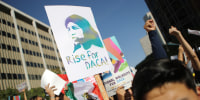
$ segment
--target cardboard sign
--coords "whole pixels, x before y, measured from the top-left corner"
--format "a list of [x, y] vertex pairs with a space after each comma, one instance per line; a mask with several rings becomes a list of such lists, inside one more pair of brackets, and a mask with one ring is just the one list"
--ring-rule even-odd
[[91, 8], [87, 7], [73, 6], [45, 6], [46, 11], [55, 39], [66, 71], [70, 82], [87, 77], [110, 70], [111, 67], [113, 67], [103, 43], [102, 44], [102, 39], [99, 32], [97, 27], [92, 13]]
[[126, 60], [120, 47], [115, 37], [114, 36], [103, 40], [106, 48], [108, 52], [113, 65], [115, 65], [114, 66], [111, 71], [107, 72], [102, 74], [104, 84], [109, 97], [115, 95], [116, 93], [117, 88], [120, 86], [124, 86], [125, 90], [126, 89], [130, 88], [132, 84], [133, 76], [131, 71]]

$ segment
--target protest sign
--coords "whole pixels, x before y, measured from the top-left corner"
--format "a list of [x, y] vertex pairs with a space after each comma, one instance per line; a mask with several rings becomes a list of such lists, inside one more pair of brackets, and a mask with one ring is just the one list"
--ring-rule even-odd
[[19, 92], [23, 92], [21, 91], [27, 87], [27, 86], [26, 82], [22, 82], [22, 83], [17, 85], [16, 87]]
[[116, 93], [117, 88], [120, 86], [124, 86], [125, 89], [127, 89], [131, 87], [133, 78], [132, 74], [127, 62], [119, 45], [115, 37], [116, 36], [113, 36], [109, 38], [103, 40], [106, 48], [107, 50], [113, 65], [115, 66], [110, 70], [112, 71], [107, 72], [102, 74], [104, 85], [106, 89], [107, 93], [109, 97], [115, 95]]
[[[92, 77], [83, 78], [85, 79], [80, 79], [76, 81], [71, 82], [74, 84], [74, 93], [75, 97], [79, 100], [82, 100], [83, 98], [83, 94], [87, 92], [88, 93], [97, 99], [94, 100], [103, 100], [103, 93], [102, 95], [99, 86], [98, 88], [97, 82], [94, 76], [90, 76]], [[59, 78], [60, 77], [68, 83], [69, 82], [68, 78], [66, 74], [58, 74]], [[64, 93], [64, 88], [62, 91], [63, 95]]]
[[111, 67], [113, 67], [112, 63], [111, 63], [107, 52], [102, 41], [102, 39], [99, 32], [97, 27], [90, 7], [72, 6], [45, 6], [45, 8], [53, 33], [56, 42], [63, 62], [64, 66], [70, 82], [94, 75], [100, 73], [110, 70]]
[[54, 88], [58, 89], [53, 92], [57, 95], [59, 95], [64, 86], [65, 86], [66, 82], [67, 81], [65, 81], [56, 74], [53, 72], [47, 69], [46, 69], [43, 74], [41, 80], [41, 86], [44, 90], [46, 85], [47, 86], [49, 84], [50, 84], [49, 87], [54, 86], [56, 87]]

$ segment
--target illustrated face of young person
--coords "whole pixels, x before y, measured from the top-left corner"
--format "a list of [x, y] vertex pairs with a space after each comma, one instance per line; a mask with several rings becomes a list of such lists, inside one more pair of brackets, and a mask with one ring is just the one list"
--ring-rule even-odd
[[79, 38], [84, 38], [83, 30], [76, 24], [72, 22], [69, 22], [68, 26], [67, 24], [67, 28], [68, 34], [70, 34], [72, 38], [72, 39], [76, 45], [78, 42], [79, 41], [75, 41]]
[[146, 100], [199, 100], [198, 96], [197, 95], [193, 90], [188, 88], [189, 87], [184, 86], [186, 85], [182, 83], [167, 83], [163, 85], [164, 86], [154, 88], [146, 94], [145, 99]]

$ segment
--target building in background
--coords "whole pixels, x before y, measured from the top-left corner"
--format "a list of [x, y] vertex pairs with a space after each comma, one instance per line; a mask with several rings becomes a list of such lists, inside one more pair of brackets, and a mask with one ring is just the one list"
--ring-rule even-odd
[[140, 39], [140, 43], [143, 49], [146, 56], [150, 55], [152, 53], [152, 49], [151, 45], [148, 34], [146, 35]]
[[64, 72], [64, 67], [52, 33], [51, 28], [47, 25], [32, 17], [3, 2], [1, 0], [0, 3], [0, 90], [4, 90], [8, 88], [16, 88], [16, 84], [17, 85], [25, 81], [26, 81], [27, 84], [29, 89], [32, 88], [40, 87], [41, 82], [40, 81], [44, 70], [47, 69], [53, 70], [54, 69], [58, 69], [62, 72]]
[[[147, 32], [147, 35], [140, 39], [140, 42], [144, 51], [146, 56], [150, 55], [152, 53], [152, 49], [148, 34]], [[153, 19], [153, 21], [154, 21], [156, 26], [156, 30], [160, 39], [160, 40], [164, 46], [165, 45], [166, 45], [165, 39], [163, 37], [162, 33], [160, 31], [160, 29], [159, 29], [155, 20], [151, 13], [152, 12], [148, 12], [143, 18], [145, 22], [149, 19]]]
[[200, 45], [200, 39], [198, 36], [190, 35], [187, 30], [189, 27], [189, 29], [200, 30], [200, 0], [145, 0], [146, 3], [148, 7], [156, 21], [160, 30], [164, 37], [167, 43], [169, 42], [178, 43], [177, 39], [174, 37], [169, 35], [168, 32], [169, 29], [172, 25], [178, 28], [182, 33], [184, 37], [190, 44], [193, 48], [199, 47]]

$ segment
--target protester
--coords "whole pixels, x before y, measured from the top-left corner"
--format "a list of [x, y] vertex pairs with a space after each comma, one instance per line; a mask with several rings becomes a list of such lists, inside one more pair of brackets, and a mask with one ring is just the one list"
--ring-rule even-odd
[[183, 62], [188, 69], [193, 73], [193, 69], [191, 61], [189, 57], [188, 55], [187, 57], [187, 53], [185, 53], [183, 48], [182, 45], [179, 45], [178, 52], [178, 60]]
[[27, 100], [26, 92], [24, 88], [22, 91], [24, 94], [24, 100]]
[[[62, 96], [56, 96], [54, 93], [54, 91], [58, 90], [54, 87], [56, 86], [53, 86], [49, 87], [50, 84], [49, 83], [46, 87], [45, 85], [45, 92], [49, 95], [50, 99], [51, 100], [70, 100], [65, 94], [64, 97], [62, 93]], [[65, 87], [65, 90], [69, 88]]]
[[34, 96], [29, 99], [31, 100], [43, 100], [43, 98], [39, 96]]
[[196, 92], [196, 87], [191, 73], [186, 67], [185, 68], [183, 63], [177, 60], [171, 61], [169, 60], [165, 51], [161, 43], [158, 38], [156, 31], [155, 32], [156, 28], [154, 23], [153, 20], [147, 20], [144, 26], [144, 29], [148, 32], [150, 41], [151, 42], [153, 54], [156, 60], [152, 62], [148, 65], [137, 71], [133, 81], [132, 88], [133, 95], [135, 100], [187, 100], [198, 100], [198, 96]]
[[179, 45], [178, 52], [178, 60], [183, 62], [183, 63], [187, 64], [188, 62], [185, 61], [184, 56], [184, 50], [182, 46], [183, 45]]
[[50, 99], [51, 100], [55, 100], [55, 96], [54, 91], [58, 89], [54, 88], [56, 87], [54, 86], [49, 87], [50, 84], [49, 83], [46, 87], [45, 85], [45, 92], [49, 95]]
[[121, 87], [118, 87], [116, 92], [117, 98], [117, 100], [134, 100], [132, 90], [130, 89], [124, 90], [124, 86], [119, 86]]
[[175, 36], [182, 46], [184, 50], [184, 52], [185, 52], [188, 59], [189, 60], [190, 60], [192, 64], [189, 66], [193, 66], [192, 67], [195, 74], [195, 80], [197, 87], [196, 86], [197, 90], [200, 90], [200, 63], [199, 59], [197, 55], [193, 50], [191, 46], [189, 44], [184, 38], [181, 33], [176, 27], [172, 26], [171, 27], [169, 30], [169, 34]]
[[121, 87], [118, 87], [116, 91], [117, 99], [120, 100], [124, 100], [125, 96], [125, 92], [127, 91], [125, 91], [123, 86], [119, 86]]
[[147, 66], [142, 69], [137, 71], [133, 81], [132, 88], [133, 93], [134, 97], [135, 100], [198, 100], [198, 97], [196, 93], [196, 87], [194, 82], [193, 77], [190, 71], [185, 67], [184, 67], [183, 63], [177, 60], [173, 61], [171, 61], [168, 59], [163, 59], [155, 61], [148, 66]]
[[[155, 58], [155, 61], [151, 62], [149, 65], [144, 67], [136, 72], [131, 89], [124, 90], [123, 86], [118, 87], [117, 91], [116, 92], [117, 100], [197, 100], [199, 99], [198, 94], [200, 94], [199, 90], [196, 86], [191, 72], [185, 66], [185, 64], [181, 63], [185, 60], [181, 59], [182, 55], [178, 59], [180, 60], [169, 60], [167, 55], [163, 47], [155, 30], [156, 30], [155, 24], [154, 24], [153, 20], [147, 20], [144, 26], [144, 29], [148, 32], [150, 41], [151, 43], [153, 54]], [[200, 70], [200, 63], [198, 58], [195, 54], [195, 53], [190, 46], [184, 39], [181, 34], [175, 27], [171, 27], [169, 30], [169, 34], [176, 36], [183, 48], [179, 48], [180, 52], [183, 52], [183, 50], [186, 52], [188, 57], [191, 61], [194, 69], [198, 71]], [[54, 95], [55, 87], [56, 86], [49, 87], [49, 83], [46, 87], [45, 85], [45, 91], [49, 94], [50, 98], [50, 100], [57, 100], [55, 93]], [[59, 100], [70, 100], [69, 97], [69, 93], [66, 92], [69, 90], [67, 85], [65, 88], [65, 92], [64, 97], [59, 98]], [[83, 96], [89, 97], [88, 93], [84, 93], [86, 94]]]
[[153, 20], [151, 19], [149, 20], [147, 20], [144, 26], [144, 29], [148, 32], [150, 43], [151, 41], [152, 52], [154, 56], [154, 57], [156, 60], [159, 59], [163, 59], [168, 58], [168, 57], [164, 49], [158, 36], [158, 33], [157, 33], [155, 24]]
[[200, 62], [197, 55], [196, 54], [193, 50], [191, 46], [189, 44], [184, 38], [179, 30], [176, 29], [178, 28], [171, 26], [171, 28], [169, 30], [169, 34], [175, 36], [182, 46], [187, 55], [190, 59], [192, 63], [193, 68], [198, 71], [200, 70]]
[[[156, 27], [152, 19], [151, 20], [147, 20], [144, 26], [144, 29], [148, 32], [150, 41], [151, 43], [153, 53], [155, 60], [159, 59], [163, 59], [168, 58], [168, 57], [159, 39], [158, 35], [156, 31]], [[134, 100], [134, 99], [132, 95], [132, 90], [131, 92], [129, 88], [126, 92], [122, 86], [120, 88], [119, 86], [116, 92], [117, 98], [119, 100]]]
[[[185, 51], [187, 56], [187, 60], [191, 61], [192, 65], [189, 65], [191, 64], [187, 62], [185, 63], [189, 66], [193, 66], [192, 67], [194, 70], [195, 76], [195, 80], [198, 85], [200, 85], [200, 63], [198, 57], [191, 47], [184, 38], [179, 30], [178, 30], [174, 27], [172, 26], [169, 30], [169, 34], [174, 35], [178, 40], [182, 46], [184, 50]], [[152, 46], [153, 56], [154, 54], [155, 59], [163, 59], [168, 58], [166, 53], [163, 47], [162, 46], [161, 42], [159, 41], [158, 34], [156, 32], [156, 27], [152, 19], [148, 20], [147, 20], [144, 26], [144, 29], [148, 32], [150, 41]], [[179, 57], [179, 61], [180, 60], [182, 61], [184, 60], [181, 60]], [[190, 69], [192, 68], [190, 67], [189, 67]], [[181, 49], [180, 47], [179, 50]], [[179, 56], [180, 58], [180, 54]]]

